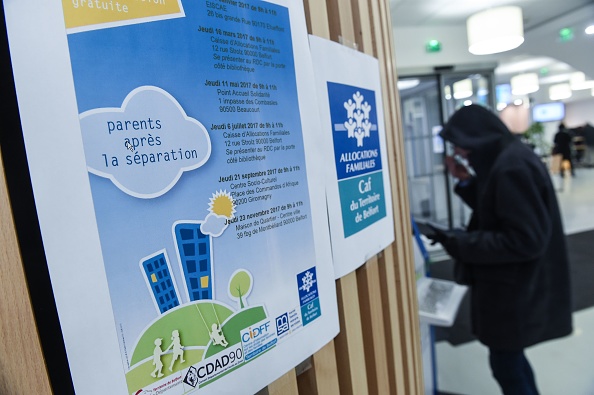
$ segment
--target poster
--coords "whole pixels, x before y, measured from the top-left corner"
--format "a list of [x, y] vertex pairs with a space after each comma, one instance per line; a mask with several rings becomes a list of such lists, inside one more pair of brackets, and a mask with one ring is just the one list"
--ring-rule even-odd
[[376, 59], [342, 45], [310, 35], [310, 44], [314, 65], [325, 151], [326, 186], [335, 274], [337, 279], [354, 270], [394, 241], [394, 237], [390, 182], [387, 165], [387, 157], [379, 67]]
[[126, 394], [255, 393], [332, 340], [339, 330], [323, 185], [318, 169], [317, 112], [303, 9], [300, 1], [213, 0], [209, 1], [63, 0], [61, 4], [38, 4], [31, 1], [5, 1], [11, 51], [28, 158], [46, 253], [75, 389], [82, 394]]

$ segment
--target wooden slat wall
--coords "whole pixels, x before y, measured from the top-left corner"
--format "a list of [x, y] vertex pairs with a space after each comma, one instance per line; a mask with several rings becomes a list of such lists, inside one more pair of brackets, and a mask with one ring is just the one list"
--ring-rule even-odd
[[[298, 375], [293, 369], [262, 391], [271, 395], [346, 395], [385, 394], [412, 395], [425, 393], [423, 389], [421, 356], [411, 239], [411, 230], [398, 93], [396, 89], [396, 75], [389, 6], [389, 0], [304, 0], [308, 31], [312, 34], [346, 44], [356, 43], [358, 49], [379, 59], [389, 160], [388, 166], [392, 185], [392, 200], [395, 222], [395, 242], [356, 271], [337, 281], [341, 333], [311, 358], [311, 367]], [[50, 387], [30, 305], [5, 185], [4, 173], [0, 159], [0, 321], [0, 394], [51, 394]]]
[[7, 190], [2, 159], [0, 153], [0, 394], [12, 394], [16, 395], [25, 394], [51, 394], [49, 381], [33, 315], [17, 240]]
[[[313, 394], [386, 394], [411, 395], [424, 393], [413, 258], [412, 254], [410, 217], [400, 116], [399, 96], [396, 87], [396, 75], [389, 0], [304, 0], [308, 30], [311, 34], [349, 45], [355, 43], [360, 51], [379, 59], [384, 110], [395, 223], [395, 242], [356, 271], [337, 281], [341, 332], [334, 340], [312, 357], [312, 368], [297, 376], [298, 392], [292, 394], [306, 395]], [[268, 387], [269, 395], [285, 395], [286, 392], [277, 392], [274, 384]], [[280, 380], [288, 380], [286, 375]]]

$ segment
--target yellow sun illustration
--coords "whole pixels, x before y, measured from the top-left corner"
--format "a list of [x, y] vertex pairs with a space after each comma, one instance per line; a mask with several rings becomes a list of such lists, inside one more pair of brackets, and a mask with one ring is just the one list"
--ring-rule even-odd
[[210, 198], [209, 208], [210, 212], [222, 216], [224, 216], [230, 219], [234, 217], [235, 209], [235, 205], [231, 196], [227, 191], [223, 191], [219, 190], [213, 194], [213, 198]]

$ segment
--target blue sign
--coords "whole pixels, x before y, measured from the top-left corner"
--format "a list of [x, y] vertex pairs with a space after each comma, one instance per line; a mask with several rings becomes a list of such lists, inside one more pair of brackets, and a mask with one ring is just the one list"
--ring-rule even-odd
[[321, 315], [321, 312], [319, 298], [318, 298], [305, 305], [301, 306], [302, 318], [304, 326], [317, 318]]
[[348, 178], [382, 169], [379, 134], [377, 124], [377, 111], [374, 91], [337, 83], [328, 82], [328, 90], [333, 136], [335, 160], [338, 180]]
[[300, 307], [310, 302], [314, 299], [318, 298], [318, 291], [316, 273], [315, 266], [307, 270], [298, 274], [297, 277], [298, 289], [300, 301]]
[[386, 216], [386, 212], [380, 146], [380, 140], [377, 122], [377, 111], [374, 91], [337, 83], [328, 82], [328, 91], [333, 137], [335, 158], [343, 224], [344, 237], [346, 238], [362, 230]]

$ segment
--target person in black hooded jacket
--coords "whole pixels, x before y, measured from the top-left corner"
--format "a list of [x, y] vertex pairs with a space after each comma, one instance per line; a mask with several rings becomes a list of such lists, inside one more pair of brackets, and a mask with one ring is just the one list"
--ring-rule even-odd
[[[473, 211], [466, 230], [439, 232], [435, 237], [454, 260], [456, 280], [470, 286], [471, 319], [473, 333], [489, 350], [489, 360], [493, 375], [506, 395], [530, 395], [538, 393], [532, 370], [523, 349], [538, 343], [568, 335], [572, 332], [572, 323], [568, 257], [561, 217], [554, 189], [546, 167], [536, 155], [508, 130], [498, 117], [486, 108], [476, 105], [470, 105], [459, 110], [450, 118], [441, 133], [442, 138], [454, 146], [456, 157], [446, 157], [446, 164], [450, 172], [458, 181], [455, 191]], [[471, 166], [463, 167], [464, 159]]]

